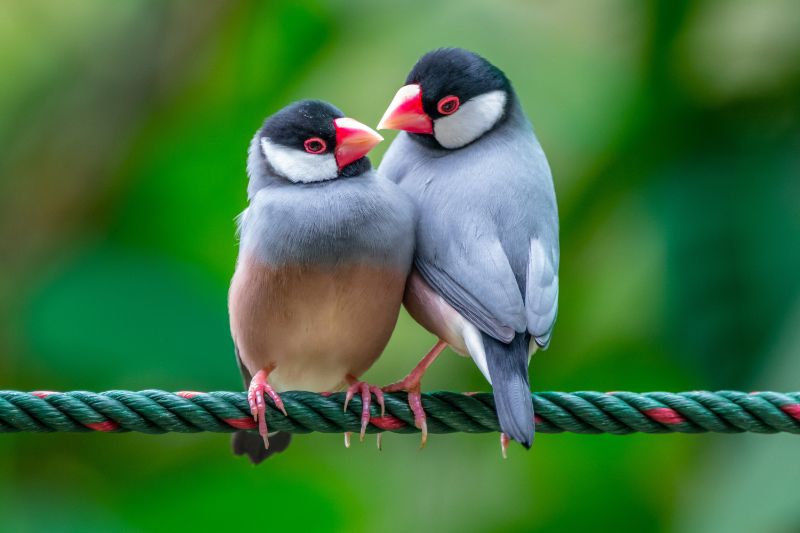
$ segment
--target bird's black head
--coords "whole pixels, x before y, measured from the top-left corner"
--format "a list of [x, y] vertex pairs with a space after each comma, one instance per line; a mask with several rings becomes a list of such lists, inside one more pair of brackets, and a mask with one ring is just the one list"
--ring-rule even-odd
[[370, 128], [350, 118], [346, 118], [342, 112], [331, 104], [315, 100], [303, 100], [289, 105], [268, 118], [251, 143], [251, 152], [248, 166], [251, 176], [260, 175], [257, 168], [259, 163], [268, 165], [274, 173], [293, 182], [308, 183], [359, 175], [371, 168], [369, 160], [364, 156], [383, 139]]
[[335, 146], [336, 138], [334, 123], [335, 119], [344, 117], [343, 113], [336, 107], [326, 102], [314, 100], [304, 100], [292, 103], [266, 119], [260, 132], [261, 136], [270, 139], [273, 143], [298, 150], [306, 150], [306, 142], [310, 139], [317, 139], [322, 143], [318, 146], [313, 144], [312, 149], [321, 149], [318, 153], [322, 154], [332, 152]]
[[406, 85], [400, 89], [387, 110], [378, 128], [403, 129], [424, 144], [451, 149], [461, 148], [474, 141], [505, 120], [512, 97], [512, 89], [510, 83], [502, 71], [477, 54], [460, 48], [442, 48], [425, 54], [413, 67], [406, 80]]
[[459, 104], [465, 103], [478, 96], [495, 91], [509, 92], [510, 84], [502, 71], [477, 54], [460, 48], [443, 48], [428, 53], [420, 58], [407, 77], [406, 84], [419, 84], [422, 90], [423, 110], [433, 119], [452, 114], [455, 100], [443, 100], [449, 96], [454, 96], [459, 99]]

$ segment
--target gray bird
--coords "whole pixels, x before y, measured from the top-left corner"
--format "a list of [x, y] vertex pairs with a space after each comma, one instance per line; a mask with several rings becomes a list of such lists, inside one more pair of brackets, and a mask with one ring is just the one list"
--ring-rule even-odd
[[376, 175], [365, 155], [383, 139], [373, 129], [345, 116], [329, 103], [308, 100], [292, 104], [267, 119], [250, 143], [247, 167], [249, 204], [238, 220], [240, 240], [239, 255], [229, 294], [230, 324], [239, 366], [247, 388], [251, 412], [258, 425], [260, 436], [242, 430], [233, 436], [234, 453], [247, 454], [255, 464], [288, 446], [289, 434], [274, 433], [270, 449], [265, 414], [265, 394], [271, 397], [277, 408], [285, 411], [278, 392], [290, 390], [331, 391], [346, 389], [348, 399], [358, 392], [362, 399], [362, 440], [369, 417], [371, 392], [384, 407], [381, 390], [357, 380], [380, 356], [395, 326], [413, 256], [415, 213], [413, 202], [395, 184]]
[[559, 252], [557, 206], [551, 172], [544, 153], [510, 83], [504, 73], [477, 54], [461, 49], [438, 49], [423, 56], [413, 68], [377, 127], [403, 130], [391, 144], [378, 170], [410, 194], [418, 207], [416, 255], [403, 300], [408, 311], [423, 326], [441, 339], [434, 348], [405, 379], [383, 390], [408, 390], [419, 428], [426, 432], [424, 414], [419, 405], [420, 379], [429, 365], [448, 344], [458, 353], [470, 356], [493, 388], [498, 417], [503, 434], [501, 439], [504, 456], [509, 437], [530, 448], [535, 430], [528, 371], [531, 354], [548, 346], [557, 313]]

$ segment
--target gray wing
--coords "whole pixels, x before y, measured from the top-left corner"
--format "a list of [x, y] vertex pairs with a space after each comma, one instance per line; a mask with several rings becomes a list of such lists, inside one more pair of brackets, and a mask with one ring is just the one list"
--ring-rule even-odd
[[555, 246], [537, 238], [533, 238], [530, 243], [526, 281], [525, 307], [527, 316], [527, 328], [539, 347], [546, 349], [549, 344], [557, 314], [559, 285], [558, 268], [559, 253], [557, 243]]
[[[433, 218], [427, 218], [420, 212], [420, 217], [415, 267], [432, 288], [463, 316], [482, 331], [501, 341], [508, 343], [513, 339], [515, 331], [524, 331], [526, 322], [524, 303], [512, 269], [499, 241], [490, 237], [477, 238], [462, 226], [453, 225], [451, 217], [436, 218], [435, 213], [427, 213]], [[401, 132], [389, 148], [381, 161], [379, 173], [388, 179], [398, 183], [411, 173], [425, 168], [424, 161], [420, 160], [418, 147], [412, 144], [405, 133]], [[410, 182], [407, 187], [419, 196], [420, 191]]]
[[[513, 339], [515, 332], [525, 332], [527, 321], [523, 299], [513, 271], [499, 240], [486, 237], [471, 242], [466, 246], [452, 246], [435, 254], [427, 254], [416, 259], [415, 266], [430, 285], [463, 316], [481, 330], [506, 344]], [[447, 242], [448, 236], [428, 238], [435, 242]]]
[[[531, 132], [531, 137], [522, 137], [521, 146], [511, 157], [500, 157], [501, 161], [514, 161], [502, 183], [516, 191], [514, 195], [497, 194], [496, 180], [476, 180], [469, 190], [456, 181], [459, 173], [467, 169], [470, 173], [485, 172], [487, 176], [498, 175], [497, 144], [488, 146], [486, 153], [474, 153], [464, 160], [460, 168], [452, 169], [444, 176], [428, 169], [433, 160], [426, 159], [404, 134], [399, 135], [391, 145], [380, 165], [380, 173], [405, 187], [419, 201], [424, 197], [428, 202], [420, 213], [415, 265], [427, 282], [454, 308], [483, 332], [505, 343], [511, 342], [515, 332], [529, 331], [540, 347], [547, 347], [557, 312], [559, 247], [557, 210], [550, 171], [543, 153]], [[484, 208], [469, 215], [462, 211], [472, 204], [469, 195], [494, 199], [494, 205], [504, 205], [505, 217]], [[459, 209], [459, 217], [445, 216]], [[441, 183], [447, 176], [455, 179]], [[529, 149], [532, 141], [536, 149]]]

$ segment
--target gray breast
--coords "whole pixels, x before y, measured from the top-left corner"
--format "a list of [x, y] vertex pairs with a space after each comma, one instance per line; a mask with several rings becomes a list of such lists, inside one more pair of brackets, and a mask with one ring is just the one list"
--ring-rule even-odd
[[415, 208], [407, 195], [394, 184], [370, 172], [360, 176], [312, 184], [275, 184], [261, 189], [252, 199], [251, 204], [240, 219], [241, 250], [268, 264], [319, 264], [355, 261], [408, 268], [413, 251], [414, 242]]

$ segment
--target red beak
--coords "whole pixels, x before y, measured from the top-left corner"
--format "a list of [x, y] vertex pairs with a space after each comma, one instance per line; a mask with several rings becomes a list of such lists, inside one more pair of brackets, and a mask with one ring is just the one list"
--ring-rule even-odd
[[383, 140], [383, 137], [367, 126], [351, 118], [339, 118], [334, 120], [334, 125], [336, 133], [336, 146], [334, 154], [339, 170], [365, 156], [369, 151]]
[[400, 88], [384, 114], [377, 128], [382, 129], [396, 129], [414, 133], [433, 134], [433, 122], [423, 109], [421, 85], [411, 84]]

